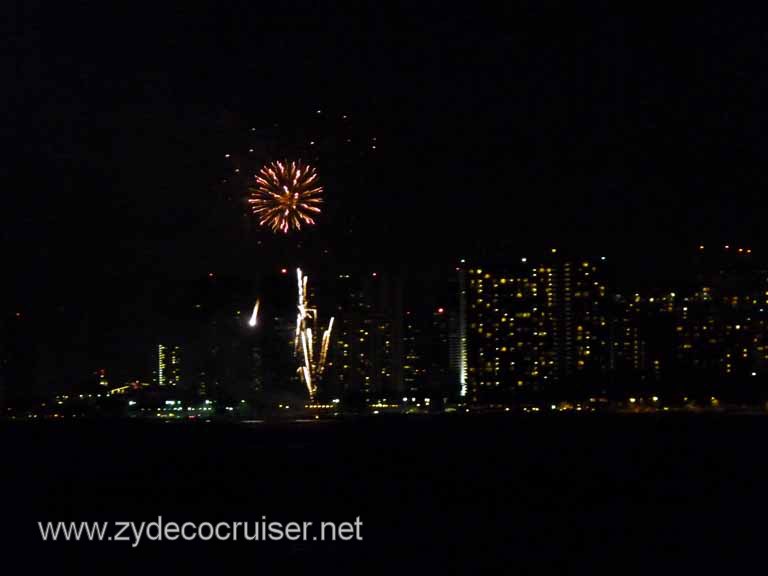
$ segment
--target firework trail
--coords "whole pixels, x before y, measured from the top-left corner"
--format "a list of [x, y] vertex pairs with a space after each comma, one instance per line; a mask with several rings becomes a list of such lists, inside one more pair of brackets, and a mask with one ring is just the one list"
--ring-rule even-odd
[[318, 318], [317, 309], [310, 307], [307, 297], [308, 276], [303, 275], [301, 269], [297, 269], [298, 301], [298, 310], [294, 343], [294, 349], [297, 357], [304, 361], [297, 371], [301, 376], [308, 390], [310, 401], [314, 401], [317, 391], [317, 383], [323, 375], [331, 334], [334, 318], [330, 318], [328, 326], [322, 336], [319, 353], [315, 354], [316, 341], [312, 335], [317, 332]]
[[260, 301], [261, 300], [257, 299], [253, 309], [252, 314], [250, 318], [248, 323], [250, 327], [254, 327], [257, 325], [258, 319], [258, 312]]

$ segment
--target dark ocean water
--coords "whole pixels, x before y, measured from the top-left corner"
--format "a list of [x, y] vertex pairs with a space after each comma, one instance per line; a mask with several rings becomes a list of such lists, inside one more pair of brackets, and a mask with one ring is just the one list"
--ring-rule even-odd
[[[134, 422], [2, 423], [2, 517], [0, 524], [4, 562], [17, 564], [32, 573], [57, 571], [74, 563], [77, 573], [100, 573], [127, 566], [152, 573], [359, 573], [400, 571], [406, 573], [592, 573], [599, 567], [622, 573], [634, 569], [661, 573], [737, 571], [764, 563], [768, 478], [764, 464], [768, 417], [754, 416], [694, 415], [539, 415], [531, 416], [380, 418], [343, 422], [190, 425]], [[42, 542], [36, 522], [52, 520], [155, 521], [161, 515], [166, 522], [273, 521], [362, 521], [362, 541], [326, 542], [142, 542], [135, 549], [127, 542]]]

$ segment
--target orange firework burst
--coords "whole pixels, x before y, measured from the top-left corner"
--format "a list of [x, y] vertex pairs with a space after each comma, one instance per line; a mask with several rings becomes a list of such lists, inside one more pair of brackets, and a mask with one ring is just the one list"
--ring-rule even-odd
[[299, 162], [278, 161], [265, 165], [255, 177], [256, 185], [250, 188], [250, 203], [254, 214], [258, 216], [260, 225], [269, 226], [273, 232], [287, 233], [292, 230], [299, 230], [303, 225], [315, 225], [314, 216], [320, 212], [322, 187], [318, 185], [317, 173], [314, 167]]

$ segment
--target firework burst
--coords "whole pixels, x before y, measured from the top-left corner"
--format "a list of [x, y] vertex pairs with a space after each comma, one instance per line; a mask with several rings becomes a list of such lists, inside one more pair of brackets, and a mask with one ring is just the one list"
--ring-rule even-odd
[[258, 217], [260, 225], [269, 227], [275, 233], [287, 233], [292, 230], [299, 230], [302, 226], [315, 224], [314, 217], [321, 211], [323, 187], [318, 184], [317, 170], [313, 167], [298, 161], [273, 162], [263, 166], [255, 177], [256, 184], [250, 188], [250, 203], [254, 214]]

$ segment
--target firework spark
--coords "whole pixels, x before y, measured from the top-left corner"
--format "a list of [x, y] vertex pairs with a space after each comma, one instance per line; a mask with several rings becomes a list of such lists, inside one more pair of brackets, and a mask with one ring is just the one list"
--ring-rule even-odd
[[268, 227], [274, 232], [287, 233], [292, 230], [299, 230], [302, 226], [315, 224], [314, 217], [321, 211], [323, 187], [318, 184], [317, 172], [315, 167], [299, 162], [273, 162], [263, 167], [255, 177], [256, 184], [250, 188], [249, 202], [253, 212], [259, 219], [259, 224]]
[[294, 347], [296, 355], [303, 363], [297, 370], [305, 382], [309, 395], [310, 401], [314, 401], [317, 391], [317, 383], [322, 376], [324, 371], [334, 318], [331, 316], [327, 329], [323, 332], [318, 355], [314, 351], [316, 343], [312, 332], [317, 332], [318, 316], [317, 309], [310, 307], [307, 298], [307, 290], [308, 276], [303, 275], [301, 269], [297, 269], [298, 297], [298, 311]]
[[257, 299], [253, 309], [252, 314], [250, 318], [248, 323], [250, 327], [254, 327], [257, 325], [258, 319], [258, 313], [260, 301], [261, 300]]

